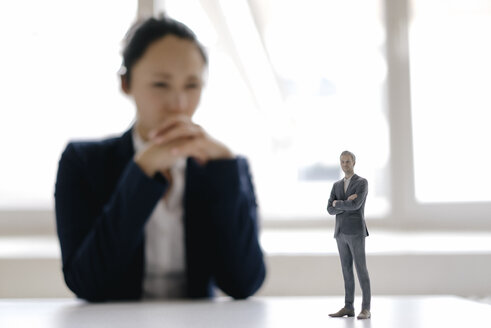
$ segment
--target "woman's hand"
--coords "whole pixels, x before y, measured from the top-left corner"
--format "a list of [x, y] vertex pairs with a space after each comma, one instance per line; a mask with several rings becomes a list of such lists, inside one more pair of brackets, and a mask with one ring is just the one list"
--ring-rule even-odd
[[207, 161], [219, 159], [229, 159], [233, 158], [232, 152], [224, 145], [218, 141], [212, 138], [198, 125], [192, 122], [188, 116], [178, 115], [168, 119], [162, 124], [150, 132], [148, 136], [149, 146], [145, 149], [135, 155], [135, 161], [148, 176], [153, 177], [155, 173], [160, 172], [165, 175], [178, 159], [182, 158], [193, 157], [200, 163], [206, 163]]

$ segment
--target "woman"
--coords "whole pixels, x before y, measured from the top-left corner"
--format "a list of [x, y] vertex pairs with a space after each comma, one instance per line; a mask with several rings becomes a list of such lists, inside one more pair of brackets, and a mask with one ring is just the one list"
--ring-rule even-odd
[[57, 229], [62, 252], [63, 272], [67, 285], [78, 297], [93, 301], [136, 299], [144, 297], [172, 298], [179, 297], [211, 297], [215, 286], [234, 298], [246, 298], [257, 291], [265, 278], [265, 266], [257, 235], [257, 208], [247, 161], [243, 158], [235, 157], [225, 145], [207, 135], [204, 129], [192, 122], [192, 117], [199, 103], [207, 61], [205, 52], [192, 31], [180, 22], [165, 17], [160, 19], [152, 18], [134, 26], [128, 33], [123, 53], [122, 90], [135, 101], [136, 109], [136, 121], [131, 129], [119, 137], [98, 141], [69, 143], [60, 160], [55, 191]]

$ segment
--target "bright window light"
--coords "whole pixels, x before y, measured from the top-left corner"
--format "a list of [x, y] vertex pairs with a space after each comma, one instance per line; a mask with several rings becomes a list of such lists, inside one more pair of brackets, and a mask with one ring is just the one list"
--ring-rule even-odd
[[[211, 54], [208, 85], [196, 119], [212, 134], [248, 157], [252, 166], [261, 213], [264, 218], [301, 219], [327, 217], [326, 206], [333, 182], [341, 178], [338, 155], [347, 148], [357, 155], [356, 172], [369, 180], [369, 193], [366, 210], [367, 216], [384, 217], [389, 211], [389, 138], [383, 91], [386, 80], [386, 63], [384, 53], [385, 37], [381, 4], [377, 1], [352, 0], [346, 1], [280, 0], [258, 1], [228, 1], [166, 0], [162, 4], [169, 15], [188, 24], [200, 36], [201, 31], [206, 32], [203, 41]], [[206, 13], [208, 19], [203, 19], [202, 13]]]
[[[341, 177], [339, 154], [347, 148], [357, 154], [356, 172], [369, 180], [369, 197], [366, 209], [367, 216], [384, 217], [389, 211], [389, 135], [383, 95], [386, 72], [383, 50], [385, 39], [380, 3], [361, 0], [338, 1], [288, 0], [253, 1], [237, 0], [232, 7], [229, 1], [165, 0], [161, 5], [169, 15], [189, 25], [209, 50], [210, 64], [207, 85], [196, 118], [212, 135], [225, 142], [235, 151], [248, 157], [252, 167], [261, 213], [264, 218], [323, 218], [327, 216], [325, 207], [333, 182]], [[55, 178], [60, 155], [69, 140], [101, 138], [122, 132], [130, 126], [134, 116], [134, 106], [120, 91], [117, 73], [120, 63], [121, 39], [136, 15], [137, 1], [88, 1], [76, 3], [58, 0], [36, 1], [0, 3], [0, 35], [3, 43], [2, 64], [0, 116], [4, 128], [0, 129], [3, 157], [0, 173], [0, 209], [52, 209]]]
[[468, 202], [491, 201], [491, 176], [486, 172], [491, 165], [490, 141], [491, 137], [490, 121], [491, 99], [491, 5], [491, 1], [467, 0], [448, 1], [440, 0], [412, 0], [412, 19], [410, 27], [410, 55], [414, 153], [415, 165], [415, 187], [416, 199], [421, 202]]
[[2, 159], [0, 174], [0, 209], [52, 209], [54, 186], [59, 156], [69, 140], [83, 138], [100, 138], [112, 133], [120, 133], [130, 126], [134, 114], [133, 105], [120, 93], [117, 73], [121, 60], [120, 54], [122, 38], [136, 16], [137, 1], [98, 0], [74, 1], [53, 0], [0, 1], [0, 38], [2, 42], [0, 88], [2, 92], [0, 99], [0, 121], [2, 125], [0, 132]]

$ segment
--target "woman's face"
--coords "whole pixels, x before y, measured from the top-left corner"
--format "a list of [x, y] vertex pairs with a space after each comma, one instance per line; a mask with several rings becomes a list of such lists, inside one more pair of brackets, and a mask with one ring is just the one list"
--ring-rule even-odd
[[146, 141], [149, 132], [160, 125], [167, 119], [176, 115], [184, 115], [191, 118], [198, 106], [204, 81], [205, 63], [195, 43], [189, 40], [179, 38], [175, 36], [168, 35], [152, 43], [147, 49], [141, 58], [136, 62], [131, 71], [131, 79], [129, 86], [123, 82], [123, 91], [134, 98], [137, 109], [137, 118], [136, 127], [141, 137]]

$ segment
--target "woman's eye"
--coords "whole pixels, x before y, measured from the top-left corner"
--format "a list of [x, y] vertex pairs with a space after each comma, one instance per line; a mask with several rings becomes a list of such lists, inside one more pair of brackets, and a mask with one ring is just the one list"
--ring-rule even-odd
[[159, 88], [168, 88], [169, 85], [167, 83], [163, 82], [156, 82], [152, 84], [154, 85], [152, 86]]
[[195, 89], [199, 87], [200, 85], [197, 83], [189, 83], [191, 84], [187, 84], [186, 87], [188, 89]]

